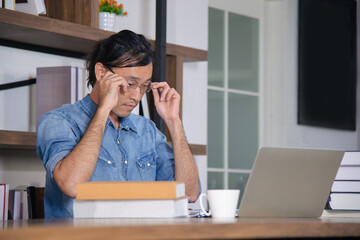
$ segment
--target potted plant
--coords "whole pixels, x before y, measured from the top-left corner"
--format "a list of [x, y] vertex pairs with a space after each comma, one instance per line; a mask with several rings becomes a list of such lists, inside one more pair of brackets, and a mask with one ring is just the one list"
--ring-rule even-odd
[[127, 16], [128, 12], [124, 11], [124, 7], [122, 3], [118, 4], [116, 0], [100, 0], [99, 5], [99, 28], [101, 29], [110, 31], [114, 31], [115, 21], [116, 16]]

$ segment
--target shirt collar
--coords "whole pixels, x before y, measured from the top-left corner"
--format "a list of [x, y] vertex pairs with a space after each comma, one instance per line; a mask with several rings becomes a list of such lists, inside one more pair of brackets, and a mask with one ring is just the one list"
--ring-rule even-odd
[[[88, 93], [82, 100], [81, 103], [84, 108], [86, 113], [91, 119], [93, 118], [98, 107], [92, 100], [89, 95]], [[120, 125], [120, 129], [124, 129], [127, 130], [131, 129], [133, 131], [137, 133], [137, 128], [133, 120], [133, 114], [131, 113], [128, 117], [122, 118], [121, 119]]]
[[81, 101], [81, 103], [86, 113], [91, 119], [93, 118], [98, 107], [91, 99], [89, 94], [87, 94]]
[[131, 129], [133, 131], [137, 133], [137, 128], [133, 120], [133, 115], [135, 114], [131, 113], [128, 117], [122, 118], [121, 117], [120, 127], [121, 129], [125, 129], [127, 130]]

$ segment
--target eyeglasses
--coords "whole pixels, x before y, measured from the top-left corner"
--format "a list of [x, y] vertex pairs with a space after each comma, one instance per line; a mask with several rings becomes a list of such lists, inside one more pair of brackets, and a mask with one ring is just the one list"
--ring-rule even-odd
[[[127, 80], [128, 86], [127, 88], [128, 92], [132, 92], [133, 91], [138, 87], [140, 88], [140, 92], [143, 94], [144, 94], [148, 93], [151, 89], [151, 85], [154, 83], [150, 81], [148, 81], [140, 85], [138, 85], [136, 80]], [[105, 65], [112, 73], [116, 74], [107, 64], [102, 64]]]
[[151, 90], [151, 86], [153, 82], [149, 81], [142, 84], [143, 85], [138, 85], [137, 82], [138, 81], [132, 80], [128, 80], [127, 82], [129, 86], [127, 88], [128, 92], [134, 91], [138, 86], [140, 89], [140, 92], [143, 94], [147, 93]]

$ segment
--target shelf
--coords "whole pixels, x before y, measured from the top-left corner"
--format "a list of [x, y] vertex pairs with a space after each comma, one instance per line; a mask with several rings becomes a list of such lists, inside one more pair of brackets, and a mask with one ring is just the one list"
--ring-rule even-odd
[[[76, 53], [82, 56], [91, 51], [95, 43], [100, 40], [108, 37], [115, 33], [87, 26], [59, 20], [45, 17], [37, 16], [16, 11], [0, 8], [0, 39], [25, 44]], [[207, 51], [173, 44], [167, 44], [167, 55], [178, 56], [183, 57], [185, 62], [198, 61], [207, 61]], [[154, 45], [155, 41], [153, 40], [148, 40]]]
[[193, 155], [207, 155], [207, 146], [205, 145], [193, 144], [189, 144], [189, 147]]
[[9, 149], [28, 150], [36, 150], [36, 132], [28, 132], [14, 131], [0, 130], [0, 148], [3, 149]]
[[[0, 149], [7, 149], [28, 150], [36, 150], [36, 132], [11, 131], [5, 130], [0, 130]], [[206, 145], [193, 144], [189, 144], [190, 149], [193, 155], [206, 155], [207, 153]]]
[[[110, 36], [115, 33], [87, 26], [59, 20], [45, 17], [37, 16], [16, 11], [0, 8], [0, 45], [10, 44], [20, 48], [26, 48], [37, 51], [46, 51], [56, 52], [56, 54], [65, 55], [82, 58], [86, 54], [91, 51], [94, 45], [100, 40]], [[170, 86], [175, 88], [182, 96], [182, 78], [183, 62], [207, 61], [208, 55], [206, 50], [197, 49], [173, 44], [167, 43], [167, 61], [169, 61], [167, 65], [167, 80]], [[28, 132], [8, 131], [0, 130], [0, 149], [22, 149], [36, 150], [36, 133], [32, 132]], [[206, 145], [189, 144], [191, 150], [194, 155], [206, 155]], [[149, 40], [154, 47], [155, 45], [155, 40]]]

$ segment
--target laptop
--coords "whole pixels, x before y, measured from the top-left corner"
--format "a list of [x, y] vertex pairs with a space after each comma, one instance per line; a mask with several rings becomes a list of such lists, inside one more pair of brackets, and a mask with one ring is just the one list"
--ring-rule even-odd
[[320, 217], [324, 209], [334, 180], [345, 151], [331, 150], [288, 148], [261, 147], [259, 150], [255, 161], [239, 207], [238, 217], [272, 217], [277, 218], [281, 217], [314, 218]]

